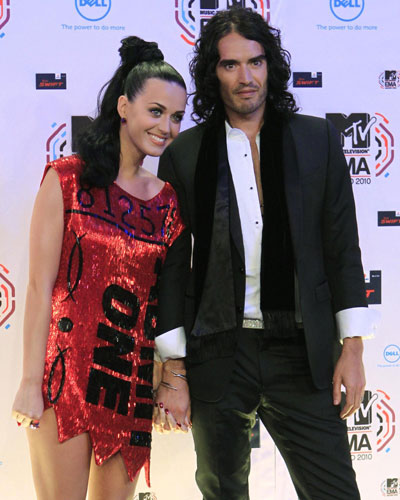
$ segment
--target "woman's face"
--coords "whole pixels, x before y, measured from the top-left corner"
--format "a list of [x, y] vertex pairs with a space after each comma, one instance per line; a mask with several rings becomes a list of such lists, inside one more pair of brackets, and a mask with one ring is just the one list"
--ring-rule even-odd
[[187, 96], [185, 89], [175, 82], [169, 82], [155, 78], [147, 80], [141, 92], [130, 102], [125, 96], [120, 96], [118, 104], [119, 115], [127, 121], [121, 124], [120, 132], [121, 148], [129, 148], [133, 153], [137, 152], [141, 156], [160, 156], [166, 148], [178, 134], [185, 109]]

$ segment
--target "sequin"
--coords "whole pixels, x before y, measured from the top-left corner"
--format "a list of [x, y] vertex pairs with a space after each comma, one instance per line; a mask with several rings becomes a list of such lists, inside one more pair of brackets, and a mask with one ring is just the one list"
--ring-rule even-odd
[[89, 432], [96, 462], [98, 466], [117, 452], [121, 453], [132, 481], [144, 464], [148, 483], [151, 439], [152, 387], [154, 333], [157, 317], [157, 285], [162, 265], [169, 247], [183, 230], [183, 224], [177, 209], [176, 194], [167, 182], [158, 195], [148, 201], [136, 199], [114, 183], [107, 188], [82, 189], [78, 183], [82, 166], [78, 156], [63, 157], [47, 165], [45, 174], [51, 166], [58, 174], [63, 194], [64, 210], [64, 232], [60, 266], [52, 297], [52, 316], [47, 347], [43, 385], [45, 408], [53, 407], [56, 413], [60, 443], [83, 432]]

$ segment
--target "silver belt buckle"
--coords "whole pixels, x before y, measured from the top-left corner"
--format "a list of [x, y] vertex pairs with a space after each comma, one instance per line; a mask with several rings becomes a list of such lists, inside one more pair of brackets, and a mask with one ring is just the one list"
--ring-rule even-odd
[[254, 329], [264, 329], [264, 321], [260, 319], [254, 319], [245, 318], [244, 317], [242, 326], [243, 328]]

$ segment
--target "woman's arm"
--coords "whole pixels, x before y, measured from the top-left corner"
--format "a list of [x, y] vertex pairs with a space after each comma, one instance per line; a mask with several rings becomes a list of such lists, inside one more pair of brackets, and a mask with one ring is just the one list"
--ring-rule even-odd
[[24, 323], [23, 358], [23, 371], [21, 383], [13, 404], [12, 415], [23, 426], [28, 427], [32, 420], [40, 419], [43, 412], [42, 384], [47, 340], [51, 315], [51, 300], [53, 287], [58, 273], [61, 251], [64, 225], [63, 216], [63, 201], [61, 188], [57, 174], [54, 170], [50, 168], [38, 193], [35, 203], [32, 216], [30, 234], [29, 279], [26, 298]]

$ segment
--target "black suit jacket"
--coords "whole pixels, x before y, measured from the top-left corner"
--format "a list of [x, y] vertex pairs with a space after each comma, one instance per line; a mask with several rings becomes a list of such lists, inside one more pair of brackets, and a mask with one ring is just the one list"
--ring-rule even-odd
[[[366, 307], [365, 286], [359, 246], [354, 202], [350, 177], [337, 132], [329, 121], [319, 118], [295, 114], [283, 128], [283, 161], [285, 189], [302, 313], [307, 349], [313, 382], [318, 389], [331, 385], [335, 352], [340, 349], [334, 316], [340, 310], [356, 307]], [[167, 149], [160, 160], [158, 176], [170, 182], [176, 188], [184, 219], [196, 239], [196, 234], [194, 182], [198, 154], [204, 130], [200, 125], [183, 132]], [[195, 396], [211, 401], [219, 398], [229, 377], [232, 364], [232, 355], [222, 355], [190, 368], [191, 389]], [[237, 324], [241, 323], [245, 289], [244, 255], [237, 204], [231, 203], [230, 217], [232, 256], [235, 290]], [[176, 308], [170, 300], [162, 301], [167, 292], [160, 291], [161, 331], [175, 328], [182, 319], [173, 313]], [[186, 314], [190, 319], [185, 323], [190, 326], [194, 319], [190, 318], [192, 287], [189, 279]], [[168, 273], [163, 273], [164, 286], [168, 286]], [[190, 331], [186, 331], [187, 339], [191, 343]]]

